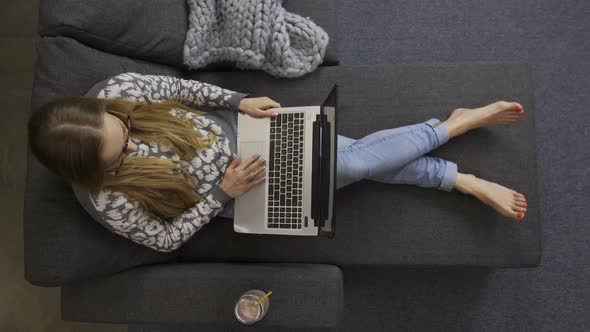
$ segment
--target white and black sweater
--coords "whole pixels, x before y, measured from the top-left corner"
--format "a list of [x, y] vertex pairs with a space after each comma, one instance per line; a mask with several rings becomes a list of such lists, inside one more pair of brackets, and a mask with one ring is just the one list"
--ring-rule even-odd
[[[173, 99], [201, 110], [210, 110], [210, 115], [199, 115], [176, 108], [171, 109], [170, 113], [179, 117], [185, 117], [191, 121], [195, 130], [203, 135], [211, 131], [218, 137], [212, 146], [200, 150], [192, 160], [188, 161], [190, 165], [186, 170], [198, 179], [199, 185], [197, 192], [202, 198], [198, 203], [177, 217], [164, 220], [144, 208], [138, 201], [120, 192], [104, 189], [95, 197], [84, 191], [77, 184], [72, 185], [76, 196], [84, 208], [92, 217], [109, 230], [133, 241], [159, 251], [174, 251], [192, 237], [199, 229], [222, 211], [224, 206], [231, 198], [218, 186], [227, 167], [230, 163], [234, 148], [230, 148], [230, 140], [235, 141], [235, 135], [229, 124], [217, 120], [224, 117], [214, 117], [215, 109], [237, 112], [241, 99], [248, 95], [193, 80], [187, 80], [169, 76], [147, 75], [131, 72], [126, 72], [112, 77], [94, 86], [87, 94], [103, 98], [112, 98], [119, 97], [135, 101], [148, 101], [156, 103], [168, 99]], [[152, 142], [144, 142], [131, 136], [131, 140], [138, 146], [138, 151], [128, 154], [145, 157], [179, 159], [178, 155]]]

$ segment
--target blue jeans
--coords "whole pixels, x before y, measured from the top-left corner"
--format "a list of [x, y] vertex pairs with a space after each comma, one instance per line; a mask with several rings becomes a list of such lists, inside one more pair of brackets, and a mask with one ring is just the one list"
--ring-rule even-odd
[[423, 123], [378, 131], [357, 140], [338, 135], [337, 168], [337, 189], [341, 188], [362, 179], [366, 179], [389, 184], [410, 184], [425, 187], [435, 187], [447, 191], [451, 191], [455, 184], [458, 172], [456, 164], [439, 158], [422, 156], [445, 143], [449, 140], [447, 127], [437, 119], [433, 118]]

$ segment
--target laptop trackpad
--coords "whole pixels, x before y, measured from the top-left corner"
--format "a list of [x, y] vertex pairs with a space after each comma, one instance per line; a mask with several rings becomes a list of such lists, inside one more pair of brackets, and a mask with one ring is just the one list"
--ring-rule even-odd
[[[238, 213], [234, 218], [239, 218], [240, 224], [247, 223], [253, 223], [255, 224], [264, 218], [265, 198], [266, 197], [265, 192], [266, 182], [257, 185], [237, 198], [235, 202]], [[259, 142], [242, 142], [239, 144], [238, 151], [241, 163], [254, 154], [261, 154], [262, 158], [265, 158], [264, 143], [266, 143], [261, 141]]]
[[240, 162], [244, 161], [251, 156], [255, 154], [260, 154], [264, 159], [264, 141], [260, 141], [256, 142], [240, 142], [238, 149], [239, 156], [240, 158]]

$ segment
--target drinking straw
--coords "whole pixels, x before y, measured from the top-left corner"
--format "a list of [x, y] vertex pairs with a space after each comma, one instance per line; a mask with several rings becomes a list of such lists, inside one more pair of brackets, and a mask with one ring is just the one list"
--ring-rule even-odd
[[257, 303], [257, 305], [261, 303], [263, 301], [270, 295], [272, 294], [272, 291], [269, 291], [266, 295], [262, 297], [259, 301], [255, 302], [256, 305]]

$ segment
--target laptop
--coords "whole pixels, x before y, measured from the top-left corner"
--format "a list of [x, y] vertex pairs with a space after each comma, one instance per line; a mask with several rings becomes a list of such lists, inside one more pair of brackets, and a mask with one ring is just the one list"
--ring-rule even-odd
[[286, 107], [269, 110], [279, 114], [273, 118], [253, 118], [239, 112], [237, 124], [237, 153], [241, 161], [258, 152], [266, 161], [266, 181], [262, 184], [258, 185], [235, 199], [234, 214], [234, 232], [242, 233], [335, 237], [334, 194], [336, 190], [337, 112], [338, 85], [334, 84], [326, 99], [321, 106]]

